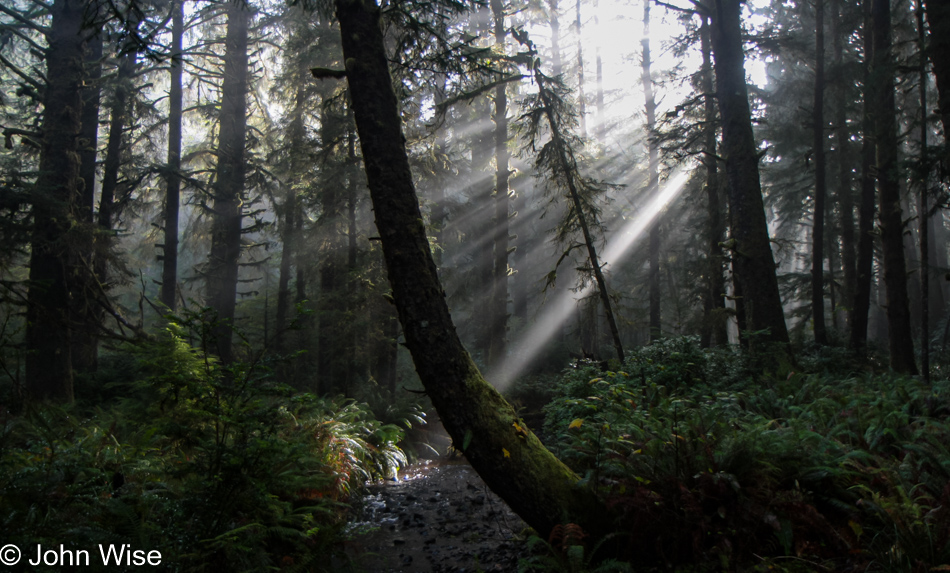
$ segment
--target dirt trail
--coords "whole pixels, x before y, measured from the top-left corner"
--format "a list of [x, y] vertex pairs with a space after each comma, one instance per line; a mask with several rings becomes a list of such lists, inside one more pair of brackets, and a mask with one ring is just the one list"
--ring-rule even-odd
[[516, 572], [518, 559], [525, 555], [523, 535], [526, 525], [492, 492], [466, 462], [451, 462], [442, 460], [412, 466], [396, 480], [371, 486], [364, 500], [361, 519], [352, 525], [356, 533], [352, 541], [348, 542], [346, 551], [358, 569], [370, 573], [404, 572], [463, 573], [502, 571]]

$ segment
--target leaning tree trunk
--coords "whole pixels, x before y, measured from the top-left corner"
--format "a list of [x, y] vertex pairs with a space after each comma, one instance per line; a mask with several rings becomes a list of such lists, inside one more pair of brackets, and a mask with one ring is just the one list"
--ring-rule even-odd
[[815, 162], [815, 189], [812, 238], [812, 266], [811, 299], [815, 341], [819, 345], [828, 345], [824, 306], [824, 234], [826, 187], [825, 126], [824, 115], [825, 68], [824, 63], [824, 0], [816, 0], [815, 6], [816, 22], [815, 42], [816, 53], [813, 112], [813, 154]]
[[890, 0], [873, 0], [871, 18], [872, 24], [873, 52], [871, 74], [872, 116], [874, 124], [874, 139], [877, 149], [875, 170], [877, 174], [880, 210], [879, 217], [887, 299], [888, 336], [891, 368], [897, 372], [916, 374], [910, 317], [903, 237], [904, 224], [901, 210], [894, 76], [894, 63], [891, 42]]
[[83, 69], [83, 40], [82, 27], [84, 4], [83, 0], [55, 0], [50, 9], [51, 20], [47, 34], [49, 45], [46, 53], [47, 89], [44, 101], [42, 146], [40, 151], [39, 172], [35, 185], [26, 325], [26, 391], [32, 399], [43, 400], [72, 401], [74, 396], [71, 356], [70, 285], [76, 275], [76, 265], [71, 236], [80, 187], [80, 152], [78, 145], [81, 128]]
[[412, 179], [380, 25], [380, 9], [370, 0], [336, 0], [335, 5], [340, 27], [347, 74], [370, 191], [393, 294], [406, 342], [420, 377], [449, 434], [487, 484], [546, 539], [555, 526], [568, 521], [581, 525], [589, 534], [603, 534], [608, 527], [604, 507], [590, 490], [578, 485], [578, 477], [552, 455], [520, 421], [515, 411], [482, 377], [457, 336], [431, 254]]
[[206, 286], [207, 302], [216, 315], [212, 333], [214, 353], [226, 364], [233, 360], [232, 339], [241, 246], [243, 203], [245, 179], [246, 99], [248, 88], [248, 38], [249, 8], [241, 0], [230, 0], [227, 11], [228, 21], [225, 45], [225, 59], [219, 134], [218, 157], [212, 209], [211, 250], [207, 269]]
[[733, 267], [743, 298], [738, 302], [744, 306], [748, 330], [758, 332], [757, 341], [780, 344], [790, 360], [791, 353], [771, 248], [761, 189], [758, 164], [760, 155], [754, 138], [744, 68], [744, 55], [741, 33], [739, 0], [714, 0], [715, 10], [713, 16], [711, 35], [723, 137], [723, 152], [728, 180], [732, 246]]
[[170, 65], [170, 75], [166, 190], [163, 223], [164, 231], [162, 284], [160, 294], [160, 301], [173, 312], [177, 308], [177, 278], [180, 188], [182, 121], [183, 98], [182, 87], [182, 53], [184, 0], [176, 0], [173, 10], [172, 39]]

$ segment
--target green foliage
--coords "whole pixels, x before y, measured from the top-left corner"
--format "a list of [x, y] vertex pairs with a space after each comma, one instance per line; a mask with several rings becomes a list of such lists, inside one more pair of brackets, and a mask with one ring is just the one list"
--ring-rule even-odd
[[31, 409], [23, 417], [6, 419], [0, 429], [0, 526], [7, 542], [31, 547], [38, 543], [52, 547], [93, 548], [99, 543], [130, 544], [135, 548], [161, 551], [166, 570], [266, 570], [293, 565], [305, 570], [329, 570], [329, 556], [336, 554], [350, 496], [365, 480], [389, 474], [406, 459], [395, 444], [404, 436], [401, 427], [376, 421], [367, 406], [350, 401], [336, 403], [309, 395], [295, 395], [275, 380], [266, 364], [242, 364], [226, 369], [185, 342], [186, 329], [172, 323], [153, 341], [127, 350], [135, 356], [135, 379], [114, 383], [128, 391], [117, 407], [85, 414], [78, 411], [46, 406]]
[[[759, 557], [791, 557], [834, 569], [856, 567], [893, 571], [927, 570], [950, 561], [950, 467], [949, 382], [945, 380], [928, 387], [917, 380], [884, 375], [837, 376], [796, 373], [780, 378], [743, 376], [743, 357], [701, 351], [691, 339], [667, 340], [634, 353], [617, 372], [601, 372], [591, 365], [568, 370], [558, 385], [559, 397], [546, 407], [545, 433], [562, 458], [603, 494], [619, 517], [618, 530], [631, 531], [630, 555], [650, 556], [658, 564], [715, 563], [724, 570], [753, 566]], [[817, 370], [832, 371], [834, 357], [821, 355], [812, 360]]]

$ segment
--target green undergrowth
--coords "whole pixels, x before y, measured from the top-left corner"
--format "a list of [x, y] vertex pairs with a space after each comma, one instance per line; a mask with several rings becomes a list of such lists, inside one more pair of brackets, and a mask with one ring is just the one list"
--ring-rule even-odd
[[883, 374], [842, 374], [844, 357], [809, 357], [814, 373], [793, 372], [783, 376], [751, 376], [741, 357], [728, 351], [704, 352], [690, 338], [663, 341], [633, 354], [620, 368], [605, 373], [592, 364], [569, 369], [556, 384], [556, 398], [545, 407], [544, 435], [550, 447], [605, 497], [617, 517], [615, 553], [628, 562], [686, 571], [950, 571], [950, 383], [944, 379], [927, 386], [917, 379]]
[[351, 497], [365, 480], [390, 474], [406, 457], [396, 445], [405, 433], [398, 425], [379, 422], [366, 404], [297, 394], [279, 382], [267, 362], [238, 364], [226, 370], [186, 342], [187, 332], [173, 323], [150, 343], [123, 350], [125, 375], [113, 373], [105, 393], [114, 398], [94, 408], [41, 406], [16, 414], [0, 410], [0, 528], [4, 542], [32, 551], [36, 547], [90, 550], [92, 570], [99, 562], [97, 544], [129, 545], [133, 549], [161, 551], [163, 571], [197, 571], [332, 570], [339, 565], [340, 543]]

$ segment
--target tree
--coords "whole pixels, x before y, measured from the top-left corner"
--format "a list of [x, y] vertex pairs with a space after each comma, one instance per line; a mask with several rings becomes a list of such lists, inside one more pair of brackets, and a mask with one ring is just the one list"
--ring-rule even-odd
[[828, 345], [828, 340], [825, 322], [824, 303], [824, 278], [823, 273], [825, 232], [824, 234], [826, 188], [825, 130], [824, 109], [825, 76], [824, 19], [824, 0], [816, 0], [815, 7], [816, 24], [815, 39], [815, 65], [814, 98], [812, 114], [813, 132], [813, 150], [815, 169], [814, 207], [812, 237], [812, 266], [811, 299], [815, 341], [818, 345]]
[[704, 293], [703, 321], [701, 331], [701, 346], [708, 347], [712, 343], [724, 346], [728, 341], [725, 311], [725, 285], [723, 277], [723, 258], [721, 245], [724, 233], [724, 227], [721, 214], [720, 181], [718, 168], [717, 137], [718, 131], [710, 41], [709, 18], [708, 14], [701, 14], [702, 20], [700, 32], [702, 59], [701, 86], [704, 105], [703, 110], [703, 151], [702, 160], [706, 173], [704, 185], [706, 197], [707, 217], [707, 258], [706, 287]]
[[[493, 257], [490, 305], [489, 303], [490, 329], [487, 363], [492, 366], [499, 365], [504, 361], [506, 354], [508, 286], [509, 264], [509, 204], [510, 200], [507, 101], [507, 83], [502, 83], [494, 89], [494, 135], [495, 169], [494, 209], [491, 226]], [[502, 0], [492, 0], [491, 5], [494, 21], [494, 38], [496, 50], [504, 52], [506, 34], [505, 25], [505, 9]]]
[[903, 237], [904, 224], [900, 198], [900, 178], [898, 160], [898, 143], [894, 86], [894, 64], [891, 40], [891, 13], [889, 0], [873, 0], [871, 7], [871, 29], [873, 45], [870, 75], [871, 112], [874, 129], [873, 134], [876, 151], [875, 171], [877, 175], [880, 211], [879, 216], [884, 267], [884, 280], [887, 290], [887, 302], [888, 334], [891, 368], [898, 372], [916, 374], [916, 369], [911, 331]]
[[[937, 107], [940, 111], [945, 137], [950, 139], [950, 6], [947, 2], [940, 0], [925, 0], [924, 5], [927, 19], [930, 29], [928, 49], [938, 90], [939, 96]], [[946, 163], [950, 166], [950, 145], [946, 145]]]
[[[653, 88], [653, 80], [651, 72], [650, 35], [650, 8], [651, 0], [644, 0], [642, 52], [641, 66], [642, 70], [641, 76], [645, 103], [646, 125], [648, 144], [648, 181], [646, 191], [648, 197], [654, 196], [659, 189], [658, 151], [654, 133], [656, 128], [656, 104]], [[661, 305], [659, 257], [660, 249], [660, 233], [659, 220], [655, 220], [649, 227], [649, 320], [650, 340], [655, 341], [661, 338]]]
[[731, 246], [734, 272], [741, 291], [740, 303], [744, 308], [748, 329], [760, 333], [762, 342], [781, 344], [790, 358], [789, 340], [776, 276], [762, 197], [758, 163], [760, 155], [753, 134], [744, 67], [744, 55], [741, 34], [740, 15], [741, 5], [738, 0], [716, 0], [712, 12], [711, 41], [715, 63], [717, 91], [722, 128], [722, 147], [728, 184]]
[[482, 377], [456, 335], [431, 253], [409, 167], [380, 24], [380, 9], [375, 3], [364, 0], [336, 0], [335, 6], [341, 34], [347, 76], [372, 201], [394, 299], [408, 347], [420, 377], [449, 434], [487, 484], [545, 537], [557, 524], [567, 521], [581, 525], [587, 532], [596, 535], [605, 533], [605, 508], [590, 491], [578, 485], [578, 477], [552, 455], [523, 424], [511, 407]]
[[163, 226], [164, 235], [162, 261], [163, 267], [160, 301], [173, 312], [176, 308], [177, 302], [179, 226], [178, 221], [179, 217], [181, 174], [182, 107], [183, 103], [182, 86], [182, 43], [184, 32], [184, 0], [174, 0], [172, 8], [172, 42], [170, 48], [170, 70], [167, 165], [165, 178], [166, 186]]
[[47, 90], [43, 102], [44, 106], [39, 171], [35, 186], [33, 205], [33, 227], [30, 263], [26, 334], [26, 386], [30, 397], [40, 400], [72, 401], [74, 397], [71, 352], [70, 287], [79, 272], [71, 236], [80, 189], [80, 155], [78, 145], [81, 127], [84, 37], [82, 26], [85, 4], [84, 0], [55, 0], [50, 9], [50, 26], [45, 32], [48, 42], [46, 61]]
[[243, 1], [229, 0], [227, 6], [227, 33], [225, 42], [224, 73], [221, 89], [218, 146], [212, 212], [211, 249], [206, 272], [206, 293], [208, 305], [214, 310], [216, 322], [213, 331], [215, 354], [227, 364], [233, 359], [232, 344], [232, 330], [235, 311], [241, 241], [245, 176], [245, 161], [246, 117], [248, 85], [248, 27], [250, 11]]

